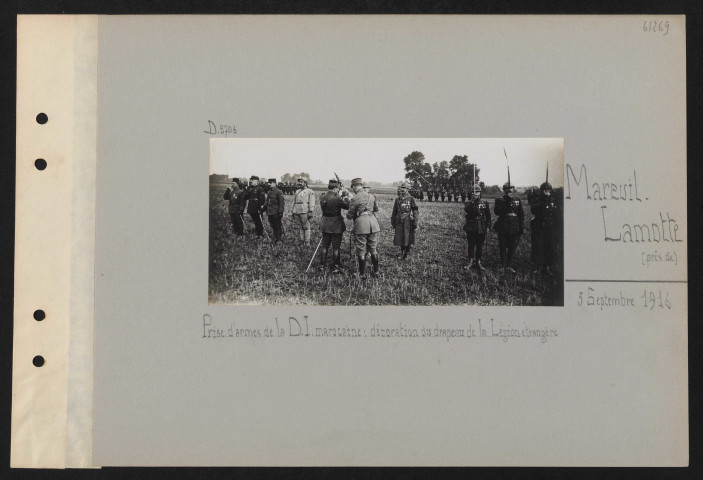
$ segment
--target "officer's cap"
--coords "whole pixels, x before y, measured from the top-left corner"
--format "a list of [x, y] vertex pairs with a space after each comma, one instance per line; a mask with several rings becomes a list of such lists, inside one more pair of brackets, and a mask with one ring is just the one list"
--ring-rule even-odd
[[232, 183], [239, 183], [239, 179], [237, 178], [232, 178]]
[[304, 178], [298, 178], [297, 181], [300, 182], [307, 183], [306, 179]]
[[250, 178], [250, 181], [257, 180], [258, 182], [259, 178], [260, 177], [252, 175]]
[[540, 189], [542, 191], [550, 190], [551, 191], [553, 190], [552, 185], [547, 182], [545, 182], [541, 184]]
[[363, 182], [361, 178], [354, 178], [351, 183], [352, 186], [361, 185], [363, 185]]
[[330, 179], [328, 182], [328, 188], [330, 189], [334, 188], [338, 186], [338, 183], [336, 179]]
[[268, 181], [268, 183], [275, 183], [277, 182], [275, 178], [269, 178]]

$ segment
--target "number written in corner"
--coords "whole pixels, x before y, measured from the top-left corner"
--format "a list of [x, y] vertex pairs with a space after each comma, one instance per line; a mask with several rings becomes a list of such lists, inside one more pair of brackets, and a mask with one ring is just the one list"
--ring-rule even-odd
[[230, 134], [237, 134], [237, 131], [235, 125], [220, 124], [219, 127], [212, 121], [208, 120], [208, 129], [203, 132], [210, 135], [222, 135], [227, 136]]
[[650, 32], [666, 36], [669, 31], [669, 21], [657, 20], [645, 20], [643, 23], [643, 32]]

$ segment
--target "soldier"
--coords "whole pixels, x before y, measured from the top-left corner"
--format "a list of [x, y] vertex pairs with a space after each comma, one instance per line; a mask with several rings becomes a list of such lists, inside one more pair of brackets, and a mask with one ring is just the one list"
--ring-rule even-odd
[[441, 187], [440, 190], [441, 201], [443, 202], [445, 201], [446, 191], [444, 187]]
[[361, 178], [355, 178], [352, 182], [352, 189], [356, 195], [350, 201], [347, 218], [354, 220], [354, 236], [360, 276], [364, 276], [366, 264], [365, 256], [367, 251], [370, 253], [373, 266], [373, 272], [376, 276], [379, 272], [379, 263], [377, 248], [377, 238], [380, 227], [376, 215], [378, 211], [378, 205], [374, 196], [367, 192], [363, 191], [362, 182]]
[[239, 178], [233, 178], [231, 187], [227, 188], [224, 194], [224, 199], [229, 201], [228, 210], [235, 235], [243, 235], [243, 222], [242, 215], [246, 201], [244, 197], [244, 191], [239, 187]]
[[292, 211], [294, 220], [299, 225], [299, 237], [301, 245], [310, 246], [311, 236], [310, 222], [312, 219], [315, 206], [315, 196], [313, 192], [307, 185], [307, 181], [303, 178], [298, 178], [298, 188], [294, 195], [294, 202]]
[[447, 199], [448, 203], [450, 203], [452, 202], [453, 194], [453, 188], [450, 187], [447, 191]]
[[[466, 189], [462, 188], [461, 193], [461, 199], [462, 203], [466, 203], [467, 193]], [[480, 186], [479, 188], [479, 194], [480, 192]]]
[[512, 260], [520, 238], [524, 230], [524, 214], [521, 200], [515, 196], [514, 188], [508, 181], [503, 186], [504, 196], [495, 200], [494, 213], [499, 217], [492, 228], [498, 233], [499, 246], [501, 262], [502, 267], [513, 273], [516, 271], [512, 268]]
[[424, 201], [424, 197], [421, 183], [417, 180], [415, 182], [415, 189], [417, 193], [416, 199], [417, 197], [421, 202]]
[[271, 178], [268, 180], [270, 187], [266, 204], [266, 208], [269, 224], [272, 226], [274, 243], [280, 242], [283, 230], [282, 227], [282, 219], [284, 214], [285, 200], [284, 195], [278, 187], [275, 178]]
[[480, 271], [484, 270], [481, 264], [482, 248], [486, 237], [486, 233], [490, 227], [491, 223], [491, 218], [489, 205], [487, 201], [481, 200], [481, 189], [479, 185], [474, 185], [473, 189], [472, 196], [464, 206], [466, 222], [463, 228], [467, 235], [469, 263], [468, 268], [475, 268]]
[[544, 182], [540, 187], [539, 191], [532, 191], [528, 197], [531, 212], [534, 217], [531, 221], [532, 259], [538, 267], [539, 271], [549, 276], [553, 276], [552, 266], [554, 266], [555, 252], [559, 237], [558, 223], [561, 216], [559, 205], [553, 196], [552, 187], [548, 182]]
[[332, 271], [340, 271], [341, 267], [340, 249], [342, 240], [343, 233], [346, 229], [344, 218], [342, 216], [341, 209], [349, 209], [349, 192], [340, 185], [336, 179], [331, 179], [328, 183], [328, 190], [320, 196], [320, 202], [322, 213], [322, 217], [320, 223], [320, 229], [322, 233], [320, 266], [325, 266], [330, 243], [333, 251], [333, 260]]
[[407, 182], [403, 182], [400, 187], [401, 192], [395, 201], [391, 218], [391, 226], [395, 229], [394, 244], [401, 247], [402, 259], [406, 259], [411, 247], [415, 242], [415, 234], [418, 224], [418, 208], [414, 198], [408, 192], [410, 186]]
[[426, 193], [426, 197], [428, 201], [428, 202], [432, 202], [432, 195], [433, 195], [432, 191], [432, 187], [429, 185], [425, 188], [427, 188]]
[[250, 186], [245, 195], [246, 201], [248, 199], [247, 212], [254, 222], [257, 237], [263, 236], [264, 230], [262, 219], [262, 215], [266, 208], [266, 196], [263, 189], [259, 184], [259, 176], [250, 176]]

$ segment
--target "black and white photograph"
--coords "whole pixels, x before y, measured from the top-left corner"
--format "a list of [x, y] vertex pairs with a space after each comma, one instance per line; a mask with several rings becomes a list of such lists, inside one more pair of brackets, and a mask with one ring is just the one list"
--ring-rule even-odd
[[430, 139], [395, 138], [391, 139], [272, 139], [216, 138], [210, 141], [209, 214], [209, 303], [227, 305], [392, 305], [564, 306], [563, 283], [563, 185], [564, 159], [562, 138]]

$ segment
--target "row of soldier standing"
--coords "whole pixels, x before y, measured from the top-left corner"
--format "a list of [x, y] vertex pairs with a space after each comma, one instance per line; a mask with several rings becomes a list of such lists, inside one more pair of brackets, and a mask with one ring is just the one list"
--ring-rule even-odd
[[[360, 178], [352, 180], [353, 198], [337, 180], [330, 180], [327, 191], [320, 198], [322, 213], [320, 227], [322, 234], [320, 264], [324, 265], [331, 254], [333, 270], [341, 270], [340, 252], [342, 237], [346, 227], [341, 210], [348, 210], [346, 217], [355, 221], [352, 234], [360, 274], [364, 274], [370, 256], [374, 275], [379, 272], [377, 239], [380, 226], [376, 217], [378, 206], [375, 196], [371, 194]], [[268, 196], [260, 185], [258, 177], [252, 175], [249, 188], [242, 188], [238, 179], [234, 179], [231, 187], [226, 190], [224, 198], [229, 200], [229, 214], [236, 234], [243, 234], [243, 213], [245, 208], [255, 225], [257, 235], [262, 236], [264, 232], [262, 218], [265, 211], [273, 231], [273, 241], [280, 241], [283, 231], [282, 222], [285, 200], [274, 179], [269, 179]], [[531, 222], [532, 240], [532, 258], [548, 275], [554, 258], [554, 251], [558, 230], [555, 224], [557, 206], [553, 198], [551, 185], [547, 181], [541, 185], [539, 192], [528, 195], [531, 211], [535, 217]], [[525, 226], [522, 203], [515, 193], [515, 189], [508, 181], [503, 187], [504, 196], [495, 200], [494, 213], [499, 217], [492, 228], [497, 232], [501, 266], [511, 272], [515, 252]], [[471, 197], [464, 207], [466, 221], [464, 225], [468, 244], [469, 268], [483, 269], [481, 262], [483, 247], [491, 222], [489, 203], [481, 199], [481, 188], [475, 184]], [[394, 245], [400, 246], [402, 258], [406, 258], [415, 240], [415, 233], [418, 227], [419, 211], [409, 183], [403, 182], [399, 188], [391, 217], [391, 225], [394, 230]], [[292, 213], [294, 221], [299, 227], [300, 244], [309, 246], [311, 237], [310, 224], [315, 206], [315, 195], [304, 179], [300, 179], [294, 195]]]
[[[555, 252], [560, 230], [558, 224], [558, 205], [553, 195], [551, 183], [544, 182], [537, 191], [529, 191], [528, 198], [531, 213], [534, 217], [530, 223], [531, 231], [532, 259], [544, 275], [553, 275], [552, 266], [555, 259]], [[503, 196], [495, 199], [494, 213], [499, 217], [492, 228], [497, 234], [501, 266], [509, 271], [514, 272], [513, 263], [515, 253], [520, 239], [525, 229], [524, 212], [522, 202], [515, 194], [515, 187], [508, 182], [503, 185]], [[481, 262], [483, 246], [491, 223], [491, 215], [488, 202], [481, 199], [481, 189], [477, 184], [473, 189], [471, 198], [465, 205], [465, 215], [466, 221], [464, 227], [467, 236], [469, 263], [468, 268], [483, 269]]]

